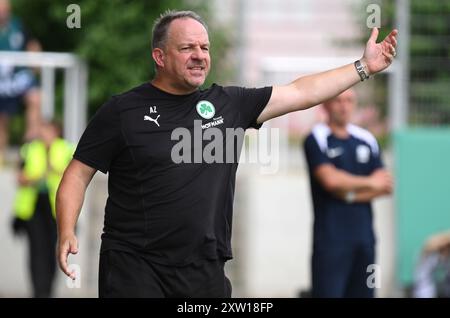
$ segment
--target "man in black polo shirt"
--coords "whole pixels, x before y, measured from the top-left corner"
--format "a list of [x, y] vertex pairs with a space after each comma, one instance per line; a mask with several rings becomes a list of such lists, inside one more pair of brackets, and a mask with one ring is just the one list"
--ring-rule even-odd
[[375, 264], [375, 238], [372, 226], [372, 213], [371, 200], [379, 196], [392, 193], [392, 181], [388, 172], [383, 168], [379, 147], [375, 138], [369, 131], [349, 123], [356, 103], [356, 94], [350, 89], [323, 104], [329, 118], [327, 123], [320, 123], [313, 127], [311, 134], [306, 139], [304, 145], [309, 171], [314, 209], [314, 223], [312, 269], [312, 297], [373, 297], [373, 287], [367, 283], [371, 272], [369, 265]]
[[[238, 154], [231, 150], [240, 150], [243, 130], [251, 127], [258, 128], [265, 121], [289, 112], [311, 107], [337, 94], [370, 75], [385, 69], [392, 63], [396, 44], [396, 29], [382, 43], [376, 44], [377, 32], [374, 28], [362, 60], [328, 72], [301, 78], [286, 86], [252, 89], [214, 85], [205, 91], [198, 88], [204, 83], [210, 67], [209, 42], [206, 24], [196, 13], [183, 11], [176, 12], [164, 13], [156, 22], [153, 30], [152, 55], [158, 72], [154, 79], [122, 94], [113, 97], [101, 107], [89, 124], [79, 142], [74, 158], [65, 173], [57, 196], [57, 215], [59, 239], [58, 256], [61, 269], [69, 276], [73, 277], [67, 266], [67, 255], [78, 251], [74, 229], [87, 187], [96, 171], [109, 172], [108, 186], [109, 194], [105, 210], [105, 219], [100, 258], [99, 291], [100, 297], [231, 297], [231, 287], [224, 273], [224, 262], [232, 258], [230, 245], [233, 201]], [[222, 146], [211, 149], [211, 143]]]

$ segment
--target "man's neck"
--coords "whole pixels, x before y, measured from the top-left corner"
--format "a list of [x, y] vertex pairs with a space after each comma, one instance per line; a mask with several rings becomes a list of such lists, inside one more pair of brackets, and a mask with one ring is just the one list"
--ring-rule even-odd
[[328, 122], [328, 126], [329, 126], [334, 136], [335, 136], [342, 139], [348, 138], [349, 134], [347, 130], [347, 124], [341, 125], [343, 124], [339, 124], [332, 122]]

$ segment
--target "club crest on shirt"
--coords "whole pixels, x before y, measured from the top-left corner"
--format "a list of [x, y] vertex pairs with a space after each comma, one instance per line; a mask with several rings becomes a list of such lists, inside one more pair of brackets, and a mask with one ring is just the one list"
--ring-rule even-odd
[[370, 150], [368, 146], [366, 145], [358, 145], [356, 149], [356, 158], [359, 163], [366, 163], [369, 161], [370, 157]]

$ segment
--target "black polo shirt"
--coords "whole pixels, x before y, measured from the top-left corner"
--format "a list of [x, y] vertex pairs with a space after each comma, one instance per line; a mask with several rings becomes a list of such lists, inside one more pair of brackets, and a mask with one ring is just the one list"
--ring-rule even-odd
[[233, 201], [237, 161], [217, 160], [213, 162], [197, 157], [205, 152], [215, 155], [218, 148], [211, 150], [213, 142], [238, 147], [225, 136], [231, 133], [230, 129], [244, 130], [251, 127], [258, 128], [255, 121], [270, 99], [272, 88], [249, 89], [238, 87], [223, 87], [218, 85], [186, 95], [173, 95], [160, 90], [149, 83], [145, 83], [127, 92], [113, 97], [98, 110], [80, 139], [74, 158], [104, 173], [108, 172], [108, 198], [106, 202], [104, 228], [102, 238], [102, 251], [113, 249], [145, 253], [154, 262], [170, 265], [185, 265], [201, 259], [232, 259], [231, 236]]

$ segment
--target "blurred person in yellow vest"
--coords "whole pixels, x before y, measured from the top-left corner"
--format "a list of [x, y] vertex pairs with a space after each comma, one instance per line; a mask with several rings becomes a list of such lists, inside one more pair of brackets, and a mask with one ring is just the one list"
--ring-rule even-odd
[[29, 263], [34, 297], [50, 297], [56, 266], [55, 256], [56, 240], [55, 205], [56, 192], [65, 169], [72, 157], [74, 147], [61, 137], [61, 130], [57, 122], [47, 122], [42, 124], [39, 130], [39, 138], [23, 145], [20, 152], [22, 160], [18, 180], [19, 187], [14, 202], [14, 210], [13, 229], [15, 234], [26, 234], [29, 241]]

